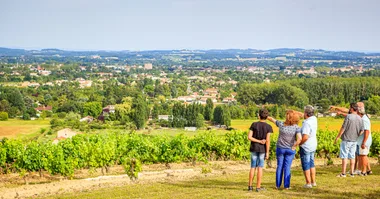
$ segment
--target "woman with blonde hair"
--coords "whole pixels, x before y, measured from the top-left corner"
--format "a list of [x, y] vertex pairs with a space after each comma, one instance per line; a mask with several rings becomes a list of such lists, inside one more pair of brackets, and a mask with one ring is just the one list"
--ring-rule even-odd
[[291, 173], [290, 168], [296, 152], [296, 148], [301, 141], [301, 129], [298, 125], [300, 118], [298, 112], [289, 109], [286, 113], [286, 118], [285, 122], [279, 121], [271, 117], [268, 117], [268, 120], [276, 124], [279, 128], [279, 135], [277, 143], [276, 154], [277, 159], [276, 182], [276, 188], [279, 189], [282, 183], [282, 179], [284, 178], [284, 188], [289, 190], [290, 186]]

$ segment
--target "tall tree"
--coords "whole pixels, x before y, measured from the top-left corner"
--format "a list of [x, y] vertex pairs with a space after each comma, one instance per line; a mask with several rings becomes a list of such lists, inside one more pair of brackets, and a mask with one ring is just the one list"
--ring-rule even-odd
[[132, 118], [135, 124], [137, 129], [141, 129], [145, 127], [147, 120], [147, 114], [148, 108], [145, 99], [141, 96], [137, 96], [137, 97], [133, 99], [132, 108], [133, 111]]
[[225, 106], [217, 105], [214, 111], [214, 115], [213, 122], [216, 124], [222, 125], [226, 125], [228, 128], [231, 124], [231, 115], [228, 106], [223, 105]]
[[8, 113], [11, 107], [8, 101], [4, 99], [5, 100], [1, 100], [0, 103], [0, 112], [6, 112]]
[[214, 105], [211, 99], [209, 97], [206, 101], [206, 105], [204, 113], [204, 119], [209, 121], [212, 120], [213, 113], [214, 109]]

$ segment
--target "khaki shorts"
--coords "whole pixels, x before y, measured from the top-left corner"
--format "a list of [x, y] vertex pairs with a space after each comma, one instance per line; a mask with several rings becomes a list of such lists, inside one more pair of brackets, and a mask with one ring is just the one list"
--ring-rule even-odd
[[362, 150], [361, 146], [359, 146], [359, 155], [368, 155], [369, 153], [369, 148], [367, 146], [363, 149]]

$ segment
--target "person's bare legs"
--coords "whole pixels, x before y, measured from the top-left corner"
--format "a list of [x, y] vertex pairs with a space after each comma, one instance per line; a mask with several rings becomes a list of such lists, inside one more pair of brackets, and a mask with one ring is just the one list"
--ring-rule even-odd
[[316, 171], [315, 167], [314, 167], [310, 169], [311, 177], [311, 183], [314, 184], [316, 183]]
[[342, 174], [346, 174], [347, 160], [348, 159], [342, 159]]
[[247, 186], [252, 186], [252, 184], [256, 170], [256, 168], [252, 168], [250, 169], [249, 178], [249, 185]]
[[261, 182], [263, 174], [263, 168], [259, 167], [256, 169], [258, 170], [257, 173], [257, 183], [256, 188], [261, 188]]
[[355, 156], [355, 168], [353, 169], [358, 170], [359, 158], [358, 156]]
[[310, 173], [311, 169], [304, 171], [305, 181], [306, 179], [306, 184], [311, 184], [311, 173], [310, 175], [311, 171]]
[[368, 156], [367, 158], [367, 171], [371, 171], [370, 163], [368, 159]]
[[355, 156], [355, 170], [354, 168], [355, 172], [357, 170], [362, 170], [362, 164], [361, 159], [359, 155]]
[[350, 174], [354, 174], [355, 160], [356, 159], [350, 159]]
[[364, 175], [367, 171], [368, 161], [368, 157], [365, 155], [360, 155], [361, 161], [362, 163], [361, 167], [362, 165], [362, 172]]

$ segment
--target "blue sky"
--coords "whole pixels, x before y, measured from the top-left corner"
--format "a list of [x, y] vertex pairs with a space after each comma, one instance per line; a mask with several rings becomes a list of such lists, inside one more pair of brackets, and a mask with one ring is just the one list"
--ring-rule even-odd
[[375, 0], [227, 0], [81, 0], [0, 0], [0, 47], [16, 47], [32, 49], [47, 48], [57, 48], [75, 50], [142, 50], [165, 49], [211, 49], [244, 48], [265, 49], [291, 47], [337, 50], [380, 51], [380, 1]]

